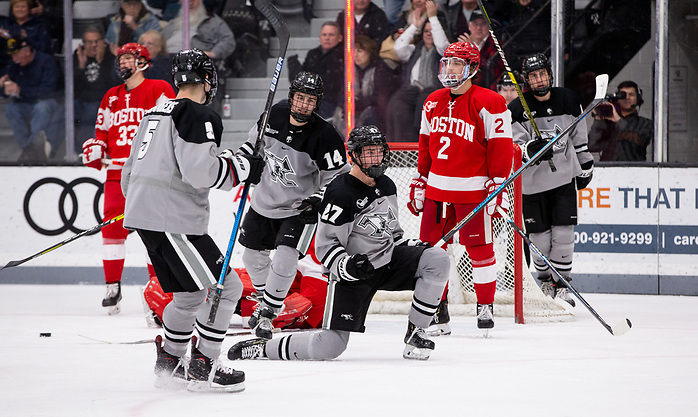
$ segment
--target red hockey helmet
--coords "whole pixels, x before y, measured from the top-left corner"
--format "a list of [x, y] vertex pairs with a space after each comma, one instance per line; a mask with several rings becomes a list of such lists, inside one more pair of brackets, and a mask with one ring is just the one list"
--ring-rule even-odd
[[[468, 79], [473, 77], [477, 72], [479, 68], [480, 58], [480, 54], [478, 49], [472, 42], [456, 42], [449, 45], [444, 52], [439, 73], [439, 79], [444, 86], [450, 88], [455, 88], [459, 86]], [[459, 60], [464, 67], [460, 74], [448, 74], [448, 66], [454, 59]]]
[[136, 61], [136, 71], [144, 71], [149, 68], [151, 61], [150, 55], [147, 49], [138, 43], [131, 42], [123, 45], [119, 48], [115, 62], [116, 70], [117, 72], [123, 80], [129, 79], [134, 73], [133, 69], [127, 68], [122, 69], [120, 63], [120, 56], [129, 54], [134, 56]]

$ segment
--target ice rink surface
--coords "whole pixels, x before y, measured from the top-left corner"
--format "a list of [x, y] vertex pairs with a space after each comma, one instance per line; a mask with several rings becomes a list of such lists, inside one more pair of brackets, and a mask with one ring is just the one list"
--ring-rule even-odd
[[[434, 339], [437, 347], [428, 361], [408, 361], [401, 358], [406, 322], [405, 316], [369, 316], [366, 334], [352, 334], [347, 351], [337, 360], [325, 362], [286, 362], [263, 360], [224, 363], [246, 372], [246, 390], [240, 393], [199, 393], [154, 389], [155, 346], [149, 343], [132, 345], [99, 343], [84, 337], [120, 342], [154, 338], [160, 331], [145, 326], [138, 286], [125, 286], [121, 315], [109, 317], [100, 304], [103, 286], [0, 285], [0, 416], [68, 416], [72, 417], [139, 416], [358, 416], [544, 416], [697, 416], [698, 408], [698, 297], [582, 294], [610, 325], [629, 317], [634, 327], [625, 335], [613, 337], [578, 302], [572, 322], [518, 325], [509, 318], [500, 317], [487, 340], [475, 327], [475, 318], [457, 317], [452, 320], [453, 335]], [[227, 337], [222, 356], [232, 344], [242, 337]], [[49, 331], [52, 337], [39, 337]]]

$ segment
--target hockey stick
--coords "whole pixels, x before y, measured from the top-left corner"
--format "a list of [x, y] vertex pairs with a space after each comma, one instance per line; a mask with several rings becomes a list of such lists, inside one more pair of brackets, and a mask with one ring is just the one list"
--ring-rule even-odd
[[613, 326], [606, 323], [594, 309], [576, 290], [553, 266], [546, 256], [544, 256], [536, 246], [532, 242], [515, 222], [508, 216], [506, 212], [497, 206], [497, 210], [500, 214], [507, 222], [521, 237], [528, 245], [533, 252], [537, 254], [550, 269], [558, 278], [558, 283], [561, 282], [574, 294], [596, 319], [614, 336], [619, 336], [627, 332], [632, 326], [631, 321], [627, 318]]
[[[129, 341], [110, 341], [96, 338], [89, 336], [78, 334], [77, 336], [93, 341], [105, 344], [126, 345], [132, 345], [154, 343], [156, 339], [144, 339]], [[293, 328], [289, 329], [273, 328], [272, 332], [276, 334], [277, 333], [289, 333], [313, 331], [319, 329], [309, 329]], [[225, 334], [226, 337], [245, 336], [252, 335], [254, 334], [253, 330], [249, 329], [248, 330], [229, 332]]]
[[120, 220], [124, 218], [124, 213], [117, 216], [104, 222], [90, 228], [80, 233], [70, 237], [40, 252], [20, 260], [10, 261], [3, 267], [0, 270], [11, 267], [17, 266], [43, 255], [61, 247], [81, 237], [95, 233], [104, 227]]
[[[490, 35], [504, 64], [506, 70], [513, 83], [518, 96], [521, 102], [527, 117], [530, 122], [535, 134], [539, 138], [543, 138], [539, 130], [528, 105], [523, 95], [523, 92], [507, 60], [504, 52], [494, 32], [491, 20], [485, 9], [482, 0], [477, 0], [479, 6], [487, 22]], [[551, 158], [547, 161], [552, 172], [556, 172], [557, 170]]]
[[604, 100], [608, 84], [608, 74], [603, 74], [596, 77], [596, 91], [595, 98], [579, 116], [556, 136], [552, 139], [508, 178], [491, 194], [465, 217], [460, 221], [435, 244], [434, 247], [441, 247], [448, 241], [468, 222], [494, 198], [511, 183], [522, 174], [524, 170], [539, 160], [541, 156], [559, 140], [573, 129], [591, 112]]
[[[289, 41], [290, 34], [287, 26], [277, 9], [271, 4], [270, 0], [256, 0], [254, 3], [255, 7], [260, 11], [269, 22], [275, 31], [280, 42], [280, 49], [271, 83], [270, 88], [258, 132], [254, 148], [254, 155], [259, 155], [263, 144], [263, 138], [268, 121], [270, 112], [273, 102]], [[220, 302], [221, 295], [224, 285], [226, 274], [237, 236], [241, 220], [249, 191], [250, 185], [245, 183], [236, 215], [231, 235], [216, 289], [211, 300], [211, 308], [207, 322], [211, 326], [214, 322]]]

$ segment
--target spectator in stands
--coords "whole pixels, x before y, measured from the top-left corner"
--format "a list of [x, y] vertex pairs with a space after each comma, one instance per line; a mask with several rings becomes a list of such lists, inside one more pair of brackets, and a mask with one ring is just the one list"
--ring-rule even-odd
[[146, 9], [141, 0], [121, 0], [120, 11], [110, 18], [110, 23], [106, 33], [105, 40], [110, 47], [113, 55], [116, 56], [119, 48], [126, 43], [137, 42], [139, 37], [148, 30], [160, 30], [160, 25], [159, 20]]
[[147, 73], [147, 78], [152, 79], [158, 79], [166, 81], [171, 84], [172, 88], [175, 89], [172, 74], [172, 62], [166, 46], [166, 42], [162, 34], [156, 30], [149, 30], [140, 36], [138, 43], [147, 49], [151, 57], [150, 67]]
[[[197, 48], [205, 52], [209, 57], [213, 59], [217, 66], [233, 53], [236, 45], [235, 36], [224, 20], [212, 12], [207, 10], [202, 0], [189, 0], [189, 9], [190, 48]], [[182, 25], [183, 19], [183, 9], [180, 8], [178, 16], [172, 20], [163, 28], [162, 33], [166, 41], [166, 48], [171, 54], [183, 49]]]
[[0, 36], [6, 40], [13, 38], [22, 38], [26, 39], [35, 51], [51, 53], [51, 39], [43, 22], [39, 19], [31, 15], [30, 10], [32, 5], [30, 0], [10, 0], [10, 17], [0, 23]]
[[[387, 136], [389, 142], [417, 142], [421, 117], [422, 104], [429, 94], [442, 86], [438, 78], [440, 59], [449, 42], [437, 16], [437, 5], [432, 1], [427, 1], [426, 12], [420, 16], [415, 16], [416, 22], [409, 27], [396, 41], [395, 50], [403, 63], [401, 85], [391, 98], [388, 106], [387, 129]], [[421, 26], [422, 36], [415, 36]]]
[[593, 113], [594, 120], [589, 135], [589, 152], [600, 152], [600, 161], [647, 161], [647, 148], [650, 144], [654, 136], [654, 128], [652, 120], [639, 116], [638, 109], [643, 103], [642, 93], [638, 85], [632, 81], [623, 81], [618, 86], [618, 93], [623, 92], [626, 97], [613, 100], [609, 103], [600, 105]]
[[115, 70], [114, 56], [106, 45], [102, 28], [96, 25], [85, 27], [82, 37], [82, 42], [73, 54], [74, 72], [74, 99], [75, 149], [77, 153], [82, 153], [82, 143], [86, 140], [95, 136], [95, 125], [100, 102], [108, 89], [120, 83]]
[[30, 10], [31, 15], [42, 21], [46, 29], [51, 41], [51, 53], [56, 54], [60, 54], [63, 48], [64, 34], [64, 13], [63, 0], [33, 0], [33, 6]]
[[[355, 18], [355, 36], [362, 35], [370, 37], [379, 45], [389, 34], [391, 26], [387, 19], [384, 11], [370, 0], [355, 0], [353, 9]], [[344, 27], [345, 13], [343, 9], [338, 15], [337, 20], [340, 29], [340, 33], [344, 34]]]
[[[545, 52], [550, 45], [550, 3], [545, 0], [514, 0], [514, 7], [510, 8], [510, 12], [507, 25], [505, 27], [508, 36], [500, 37], [499, 41], [507, 44], [506, 51], [508, 61], [512, 68], [520, 68], [525, 57]], [[535, 15], [542, 7], [543, 11], [536, 16]]]
[[478, 8], [477, 0], [461, 0], [461, 2], [452, 5], [448, 7], [446, 12], [447, 20], [447, 32], [452, 39], [458, 39], [463, 34], [470, 34], [469, 23], [472, 12]]
[[180, 9], [180, 0], [147, 0], [148, 5], [153, 8], [161, 11], [161, 18], [165, 21], [169, 21], [173, 19], [177, 16]]
[[[7, 42], [7, 49], [13, 61], [7, 68], [7, 73], [0, 77], [0, 83], [3, 87], [3, 95], [13, 101], [6, 106], [6, 115], [14, 135], [22, 151], [18, 161], [23, 162], [45, 161], [49, 156], [54, 157], [62, 139], [60, 125], [62, 113], [54, 96], [61, 74], [54, 57], [46, 53], [34, 50], [26, 38], [10, 38]], [[51, 146], [46, 146], [48, 140]]]
[[297, 55], [288, 56], [288, 66], [289, 80], [293, 81], [302, 70], [320, 75], [323, 81], [324, 94], [317, 111], [319, 115], [326, 119], [332, 117], [336, 107], [344, 98], [343, 88], [344, 74], [344, 53], [342, 45], [343, 38], [338, 23], [329, 20], [322, 25], [319, 39], [320, 45], [308, 52], [302, 66]]
[[[399, 85], [399, 78], [380, 58], [378, 54], [378, 46], [372, 38], [360, 34], [355, 40], [354, 56], [355, 70], [355, 78], [354, 89], [355, 101], [356, 127], [361, 126], [375, 125], [383, 129], [386, 123], [386, 117], [389, 100]], [[338, 106], [333, 122], [341, 133], [344, 129], [344, 106]]]
[[504, 64], [489, 33], [488, 25], [483, 14], [480, 10], [476, 10], [471, 13], [470, 20], [468, 24], [470, 35], [462, 34], [458, 37], [458, 41], [463, 42], [471, 42], [477, 46], [480, 52], [480, 65], [479, 70], [475, 78], [473, 78], [473, 83], [482, 87], [496, 90], [496, 85], [501, 75], [504, 71]]
[[232, 30], [236, 40], [236, 48], [226, 61], [225, 66], [227, 71], [226, 76], [231, 77], [264, 77], [266, 73], [266, 61], [269, 57], [269, 49], [272, 30], [268, 22], [259, 11], [246, 0], [223, 0], [223, 4], [220, 10], [220, 16]]

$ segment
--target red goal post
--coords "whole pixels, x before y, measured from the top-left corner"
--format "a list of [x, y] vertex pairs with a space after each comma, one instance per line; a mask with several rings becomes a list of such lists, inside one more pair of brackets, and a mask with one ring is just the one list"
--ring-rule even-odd
[[[567, 320], [571, 315], [562, 305], [544, 295], [531, 275], [524, 258], [523, 241], [503, 219], [496, 219], [494, 224], [495, 252], [498, 267], [497, 288], [495, 296], [495, 316], [513, 316], [515, 322], [536, 321]], [[409, 184], [417, 169], [418, 143], [390, 143], [391, 155], [391, 162], [386, 174], [396, 183], [400, 212], [399, 221], [408, 238], [418, 238], [421, 217], [413, 216], [406, 207], [409, 197]], [[464, 247], [457, 243], [457, 233], [454, 237], [454, 244], [449, 245], [447, 250], [451, 256], [452, 270], [450, 278], [449, 307], [451, 314], [474, 316], [476, 300], [472, 280], [472, 267]], [[370, 313], [386, 314], [395, 313], [408, 313], [411, 299], [411, 292], [392, 293], [379, 291], [371, 305]], [[521, 177], [517, 179], [508, 186], [510, 205], [509, 214], [523, 230]], [[522, 161], [520, 148], [514, 144], [513, 173], [521, 167]]]

